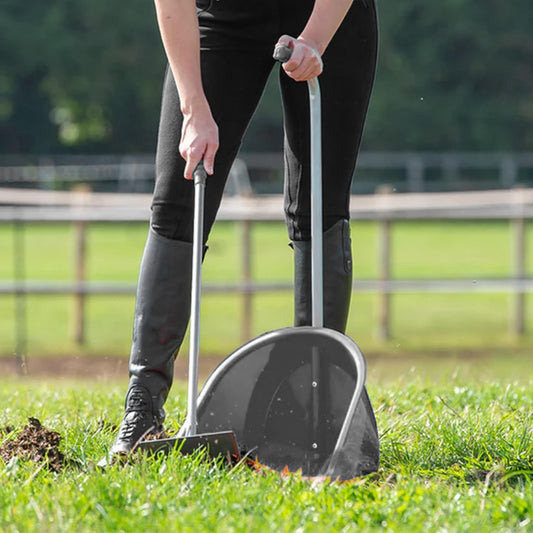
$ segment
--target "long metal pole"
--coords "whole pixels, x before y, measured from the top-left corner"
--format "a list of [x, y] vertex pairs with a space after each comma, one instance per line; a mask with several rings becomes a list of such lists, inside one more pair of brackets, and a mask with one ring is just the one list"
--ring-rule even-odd
[[310, 108], [311, 176], [311, 240], [312, 312], [312, 327], [323, 327], [323, 249], [322, 196], [322, 160], [321, 137], [321, 103], [319, 82], [316, 77], [308, 81]]
[[203, 242], [204, 212], [204, 197], [207, 174], [201, 163], [195, 171], [193, 175], [195, 192], [194, 209], [193, 247], [191, 293], [191, 313], [189, 359], [188, 394], [187, 423], [186, 436], [191, 436], [197, 434], [197, 407], [198, 385], [198, 367], [200, 332], [200, 311], [201, 289]]
[[[321, 121], [321, 99], [319, 82], [316, 77], [307, 82], [309, 95], [310, 115], [310, 161], [311, 175], [310, 179], [311, 229], [311, 285], [312, 327], [323, 327], [323, 245], [322, 170]], [[324, 434], [321, 430], [320, 423], [322, 417], [321, 410], [324, 404], [324, 396], [326, 392], [325, 383], [322, 383], [321, 363], [318, 347], [313, 345], [311, 363], [312, 395], [312, 422], [311, 443], [312, 451], [310, 458], [313, 463], [319, 460], [324, 451]]]
[[[310, 111], [311, 195], [311, 286], [312, 308], [312, 327], [323, 327], [323, 240], [322, 231], [323, 227], [322, 218], [322, 158], [321, 135], [321, 99], [319, 82], [316, 77], [307, 81], [309, 95]], [[285, 45], [276, 45], [273, 56], [278, 62], [283, 63], [288, 62], [292, 54], [292, 49]]]
[[[310, 182], [311, 230], [311, 296], [312, 326], [322, 328], [323, 324], [323, 247], [322, 178], [321, 109], [320, 86], [316, 77], [307, 81], [308, 88], [310, 111], [310, 161], [311, 173]], [[311, 407], [312, 425], [310, 434], [311, 450], [308, 460], [312, 463], [320, 459], [323, 445], [323, 435], [320, 429], [320, 408], [322, 404], [321, 400], [326, 390], [324, 386], [320, 381], [320, 360], [318, 347], [314, 345], [312, 349], [311, 366], [312, 392]], [[291, 57], [292, 49], [284, 45], [277, 45], [274, 51], [274, 58], [282, 63], [287, 62]]]

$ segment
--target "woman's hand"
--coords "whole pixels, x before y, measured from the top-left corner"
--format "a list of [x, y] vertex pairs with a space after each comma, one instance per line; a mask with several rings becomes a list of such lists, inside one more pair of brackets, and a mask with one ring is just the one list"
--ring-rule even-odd
[[287, 35], [283, 35], [279, 39], [277, 44], [285, 45], [293, 50], [290, 60], [283, 64], [282, 67], [289, 77], [297, 81], [307, 81], [321, 74], [323, 67], [321, 56], [315, 43], [302, 37], [296, 39]]
[[187, 179], [192, 179], [192, 174], [199, 161], [203, 159], [206, 171], [209, 175], [213, 174], [214, 161], [216, 152], [219, 145], [218, 128], [207, 105], [199, 108], [183, 112], [183, 121], [179, 151], [181, 155], [186, 161], [184, 176]]
[[291, 59], [283, 64], [283, 68], [290, 77], [297, 81], [306, 81], [322, 73], [322, 61], [321, 57], [347, 13], [354, 0], [315, 0], [313, 9], [306, 25], [297, 39], [286, 35], [281, 36], [277, 44], [286, 45], [293, 49]]

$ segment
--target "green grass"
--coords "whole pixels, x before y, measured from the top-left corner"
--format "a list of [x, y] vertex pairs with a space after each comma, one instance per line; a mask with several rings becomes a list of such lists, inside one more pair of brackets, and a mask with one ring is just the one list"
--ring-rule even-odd
[[[385, 343], [378, 338], [379, 301], [376, 294], [354, 292], [347, 332], [367, 351], [432, 351], [441, 349], [504, 350], [533, 348], [533, 318], [531, 295], [526, 297], [526, 334], [519, 339], [511, 334], [512, 296], [504, 293], [448, 293], [403, 293], [392, 296], [391, 340]], [[401, 222], [394, 225], [392, 231], [392, 274], [395, 279], [439, 278], [460, 279], [504, 278], [510, 276], [512, 267], [512, 230], [507, 222]], [[86, 343], [79, 347], [74, 340], [74, 304], [71, 296], [36, 295], [26, 298], [28, 353], [33, 356], [56, 354], [128, 354], [134, 303], [134, 296], [88, 296], [86, 311]], [[88, 230], [87, 276], [89, 280], [135, 283], [147, 231], [146, 224], [92, 224]], [[64, 224], [31, 224], [25, 227], [26, 277], [30, 280], [57, 281], [74, 279], [74, 228]], [[243, 308], [240, 295], [206, 294], [202, 303], [202, 353], [227, 354], [243, 342], [241, 323]], [[253, 279], [260, 281], [292, 281], [292, 257], [284, 225], [280, 223], [264, 223], [253, 226]], [[204, 267], [204, 283], [236, 282], [240, 277], [240, 227], [233, 223], [218, 223], [213, 230]], [[292, 296], [290, 292], [269, 294], [262, 293], [253, 296], [252, 335], [292, 324]], [[374, 222], [354, 222], [352, 226], [355, 271], [356, 279], [376, 279], [378, 275], [378, 254], [379, 228]], [[10, 355], [15, 349], [15, 297], [0, 294], [0, 355]], [[0, 282], [13, 280], [13, 231], [11, 225], [0, 225], [0, 247], [2, 254], [0, 265]], [[533, 224], [527, 226], [527, 273], [533, 276]]]
[[[336, 531], [397, 531], [498, 532], [533, 531], [533, 407], [532, 382], [522, 385], [501, 381], [443, 379], [431, 382], [407, 374], [386, 386], [369, 386], [381, 436], [381, 468], [377, 474], [349, 484], [312, 484], [295, 476], [283, 477], [274, 473], [259, 475], [242, 466], [231, 471], [203, 460], [200, 456], [140, 460], [126, 467], [114, 466], [102, 472], [94, 464], [106, 453], [115, 433], [109, 426], [119, 422], [124, 386], [115, 383], [2, 381], [0, 389], [0, 428], [9, 425], [21, 430], [28, 416], [38, 417], [47, 428], [61, 432], [63, 439], [61, 447], [69, 464], [58, 474], [31, 462], [13, 460], [6, 465], [0, 459], [0, 530], [8, 532], [43, 531], [258, 531], [309, 532]], [[184, 418], [185, 395], [181, 384], [177, 385], [167, 405], [171, 429], [177, 428]]]

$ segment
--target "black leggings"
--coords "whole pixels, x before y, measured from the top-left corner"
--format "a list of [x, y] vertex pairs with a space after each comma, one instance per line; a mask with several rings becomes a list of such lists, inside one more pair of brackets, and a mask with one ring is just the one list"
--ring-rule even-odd
[[[201, 37], [201, 60], [203, 87], [219, 130], [219, 148], [215, 159], [214, 174], [207, 181], [205, 203], [205, 243], [216, 217], [229, 171], [239, 149], [246, 129], [257, 106], [274, 63], [272, 56], [273, 48], [279, 36], [285, 33], [296, 37], [301, 32], [311, 12], [313, 0], [198, 0]], [[324, 70], [319, 78], [322, 96], [323, 180], [324, 232], [342, 218], [348, 219], [351, 183], [373, 83], [377, 53], [377, 15], [373, 0], [355, 0], [341, 25], [323, 56]], [[182, 124], [179, 97], [171, 72], [167, 67], [163, 93], [156, 159], [156, 177], [151, 224], [156, 232], [171, 239], [192, 242], [194, 188], [192, 182], [183, 178], [185, 163], [178, 151]], [[290, 240], [310, 240], [310, 215], [309, 106], [306, 82], [293, 82], [280, 68], [280, 83], [284, 113], [285, 189], [285, 215]]]

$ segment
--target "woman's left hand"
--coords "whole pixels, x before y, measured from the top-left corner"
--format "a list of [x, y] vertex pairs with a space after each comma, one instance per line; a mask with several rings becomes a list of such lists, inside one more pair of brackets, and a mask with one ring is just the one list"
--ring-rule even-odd
[[287, 35], [283, 35], [279, 39], [277, 44], [284, 45], [292, 49], [292, 54], [290, 59], [281, 66], [287, 74], [287, 75], [296, 81], [307, 81], [321, 74], [323, 67], [321, 56], [315, 43], [301, 37], [297, 39]]

